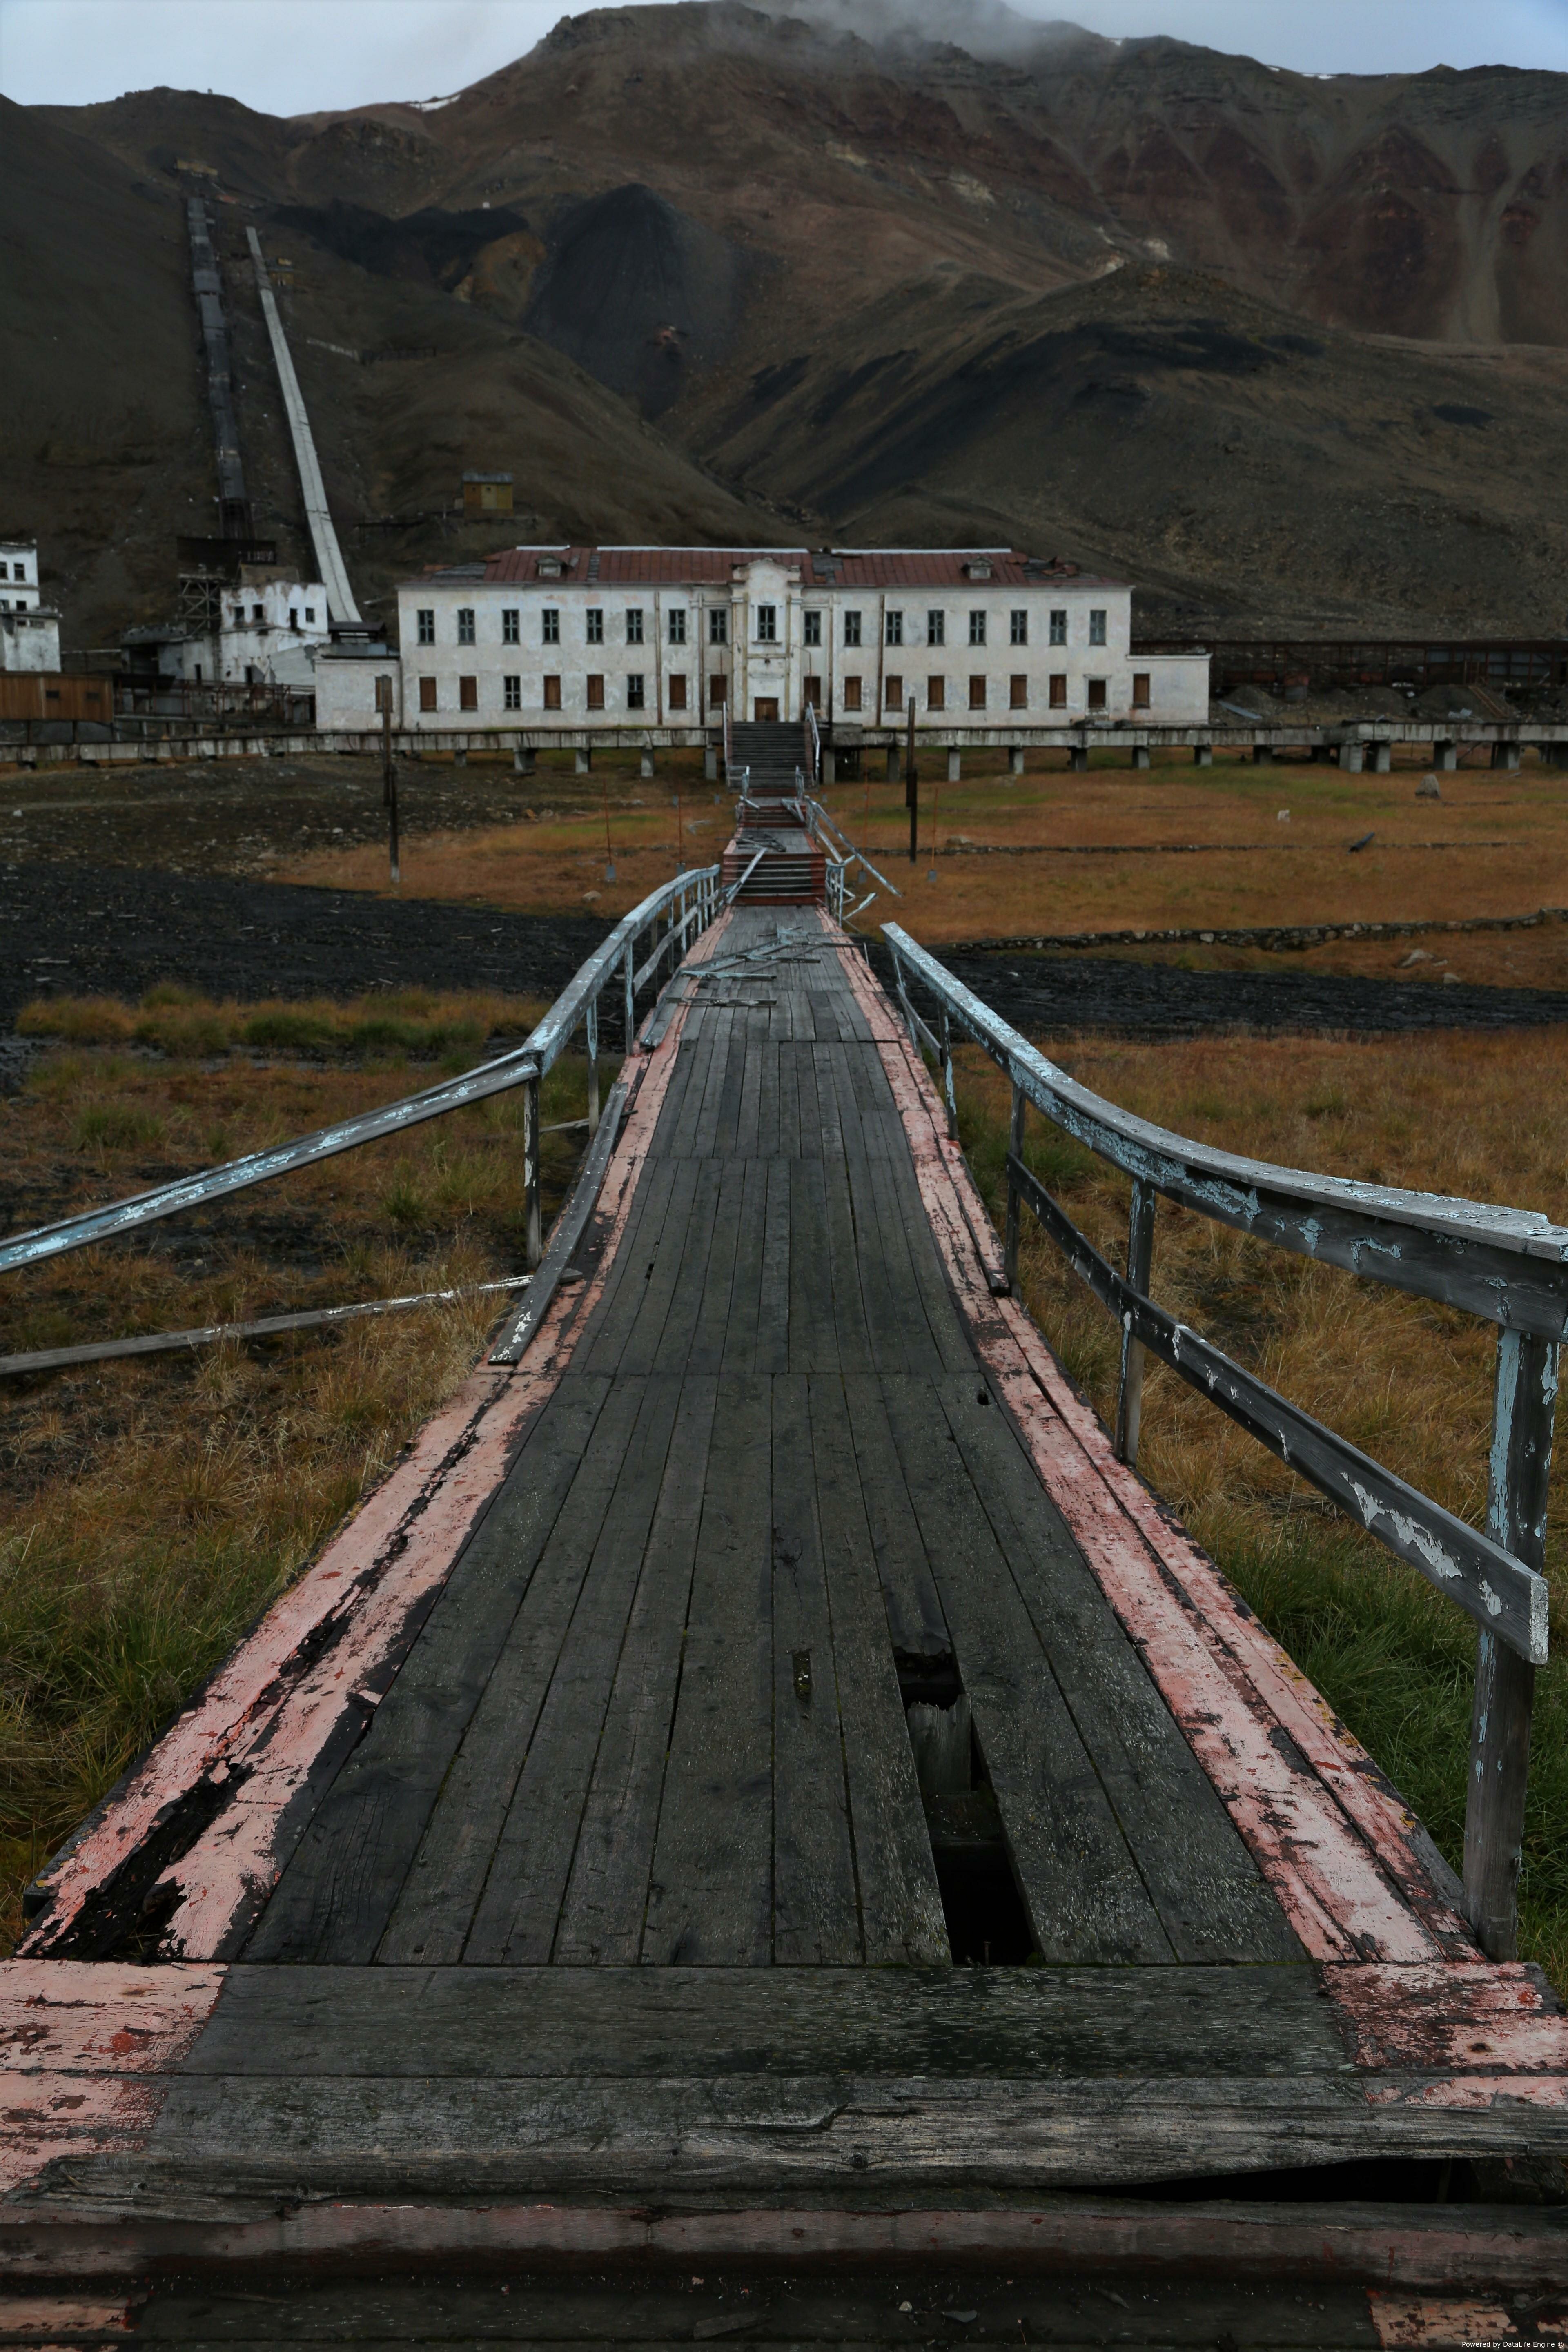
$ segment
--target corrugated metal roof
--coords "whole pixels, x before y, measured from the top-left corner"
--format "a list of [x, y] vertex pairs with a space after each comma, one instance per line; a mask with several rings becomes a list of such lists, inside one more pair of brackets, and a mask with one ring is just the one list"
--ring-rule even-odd
[[[1061, 560], [1034, 558], [1018, 550], [810, 550], [804, 548], [689, 548], [575, 546], [563, 548], [513, 547], [489, 557], [482, 569], [486, 584], [547, 585], [554, 584], [667, 587], [729, 585], [735, 567], [769, 560], [799, 571], [804, 584], [868, 590], [938, 587], [963, 590], [988, 583], [968, 568], [977, 563], [989, 564], [988, 585], [1025, 588], [1068, 584], [1078, 590], [1126, 589], [1129, 583], [1086, 572]], [[475, 576], [471, 567], [431, 567], [426, 578]]]

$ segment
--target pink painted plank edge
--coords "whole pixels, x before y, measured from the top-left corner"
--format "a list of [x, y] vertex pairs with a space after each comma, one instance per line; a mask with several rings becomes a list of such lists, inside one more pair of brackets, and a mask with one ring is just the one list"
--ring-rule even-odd
[[[592, 1281], [560, 1291], [521, 1370], [481, 1367], [418, 1434], [408, 1451], [224, 1665], [45, 1880], [52, 1899], [18, 1948], [23, 1955], [46, 1955], [68, 1937], [84, 1906], [158, 1823], [201, 1783], [244, 1776], [243, 1788], [158, 1882], [175, 1896], [160, 1948], [187, 1959], [212, 1958], [277, 1881], [277, 1832], [285, 1810], [320, 1758], [352, 1695], [395, 1654], [411, 1617], [445, 1580], [475, 1522], [505, 1476], [524, 1433], [560, 1380], [607, 1277], [655, 1133], [686, 1018], [679, 1006], [657, 1050], [640, 1059], [637, 1088], [600, 1197], [612, 1204], [606, 1244]], [[727, 914], [699, 940], [687, 962], [706, 961], [731, 919]], [[332, 1633], [333, 1621], [353, 1621], [344, 1633]]]
[[1414, 1962], [1476, 1953], [1466, 1926], [1440, 1896], [1409, 1836], [1413, 1822], [1364, 1751], [1138, 1477], [1115, 1460], [1106, 1432], [1069, 1383], [1018, 1301], [993, 1297], [984, 1282], [973, 1235], [989, 1221], [923, 1065], [900, 1027], [889, 1031], [888, 1000], [851, 949], [840, 949], [850, 984], [868, 1016], [909, 1139], [923, 1201], [978, 1352], [1005, 1397], [1041, 1477], [1307, 1950], [1318, 1960]]

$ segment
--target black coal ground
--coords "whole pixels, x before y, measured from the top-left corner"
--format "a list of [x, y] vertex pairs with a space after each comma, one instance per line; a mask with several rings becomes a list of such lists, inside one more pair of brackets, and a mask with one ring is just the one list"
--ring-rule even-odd
[[[552, 999], [608, 930], [599, 918], [535, 915], [413, 897], [398, 902], [362, 893], [71, 863], [0, 866], [0, 1031], [10, 1030], [22, 1006], [37, 996], [101, 994], [134, 1001], [157, 982], [176, 981], [218, 999], [352, 997], [385, 985], [482, 989]], [[1166, 1038], [1237, 1029], [1269, 1034], [1366, 1034], [1539, 1026], [1568, 1021], [1568, 992], [1393, 982], [1328, 974], [1198, 971], [1121, 959], [969, 952], [948, 960], [951, 971], [1015, 1026], [1033, 1035], [1098, 1030]], [[885, 980], [891, 962], [879, 941], [871, 957]]]

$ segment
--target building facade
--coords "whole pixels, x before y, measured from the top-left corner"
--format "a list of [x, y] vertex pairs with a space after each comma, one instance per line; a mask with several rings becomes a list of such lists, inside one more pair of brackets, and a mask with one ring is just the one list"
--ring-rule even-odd
[[291, 580], [282, 566], [240, 565], [233, 580], [202, 582], [199, 617], [193, 620], [189, 611], [163, 625], [139, 625], [124, 632], [122, 646], [130, 675], [198, 685], [225, 684], [282, 685], [312, 689], [316, 656], [331, 640], [323, 583]]
[[0, 539], [0, 670], [58, 673], [60, 667], [59, 611], [44, 603], [40, 591], [37, 545], [34, 540]]
[[[1009, 549], [908, 551], [527, 546], [427, 573], [399, 587], [399, 717], [405, 731], [516, 730], [536, 742], [597, 734], [697, 736], [720, 726], [726, 703], [737, 719], [799, 719], [808, 701], [836, 737], [904, 726], [911, 701], [921, 733], [1006, 743], [1036, 730], [1100, 723], [1193, 725], [1209, 717], [1206, 656], [1131, 656], [1131, 586]], [[343, 725], [367, 722], [346, 707], [368, 672], [343, 681]]]

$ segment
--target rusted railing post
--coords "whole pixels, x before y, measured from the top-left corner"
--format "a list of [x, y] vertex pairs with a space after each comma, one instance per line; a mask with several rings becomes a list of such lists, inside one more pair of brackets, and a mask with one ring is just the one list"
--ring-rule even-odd
[[526, 1226], [526, 1265], [531, 1271], [539, 1265], [542, 1253], [541, 1184], [540, 1080], [536, 1075], [524, 1083], [524, 1160]]
[[[1009, 1171], [1005, 1227], [1005, 1270], [1011, 1295], [1017, 1296], [1020, 1203], [1016, 1188]], [[1023, 1088], [1015, 1082], [1013, 1086], [1009, 1148], [1010, 1157], [1021, 1160], [1023, 1155], [1026, 1098]]]
[[[1118, 1459], [1135, 1468], [1139, 1444], [1144, 1349], [1132, 1334], [1129, 1318], [1123, 1318], [1114, 1449]], [[1148, 1296], [1151, 1277], [1156, 1193], [1142, 1178], [1134, 1178], [1131, 1188], [1127, 1259], [1127, 1282], [1142, 1295]]]
[[[1521, 1865], [1535, 1668], [1484, 1628], [1479, 1634], [1464, 1851], [1466, 1912], [1482, 1948], [1496, 1960], [1517, 1958], [1517, 1892]], [[1542, 1566], [1559, 1353], [1558, 1343], [1505, 1329], [1500, 1333], [1489, 1483], [1488, 1532], [1517, 1558], [1538, 1570]]]
[[600, 1117], [600, 1096], [598, 1061], [597, 997], [590, 1000], [585, 1012], [585, 1041], [588, 1064], [588, 1129], [590, 1139], [596, 1132]]

